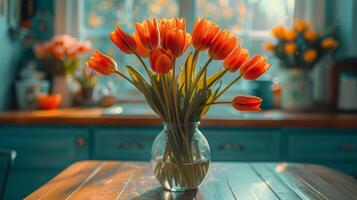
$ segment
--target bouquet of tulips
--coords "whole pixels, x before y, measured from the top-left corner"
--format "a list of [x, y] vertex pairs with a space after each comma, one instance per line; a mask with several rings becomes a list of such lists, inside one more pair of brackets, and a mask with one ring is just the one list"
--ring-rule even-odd
[[279, 25], [272, 29], [273, 36], [277, 38], [277, 43], [273, 44], [269, 42], [265, 43], [263, 48], [268, 51], [273, 52], [276, 57], [281, 61], [281, 67], [294, 68], [311, 69], [316, 63], [328, 53], [337, 48], [338, 44], [336, 40], [332, 36], [332, 32], [334, 31], [334, 27], [324, 33], [318, 33], [308, 22], [296, 19], [294, 23], [294, 27], [292, 29]]
[[92, 47], [90, 42], [80, 42], [75, 38], [68, 35], [55, 35], [51, 40], [47, 41], [42, 44], [36, 44], [34, 47], [34, 52], [36, 57], [41, 60], [44, 65], [47, 69], [48, 73], [54, 76], [57, 75], [67, 75], [72, 74], [76, 70], [79, 65], [80, 57], [86, 54], [90, 51]]
[[[123, 53], [136, 55], [146, 73], [145, 75], [139, 73], [138, 68], [128, 65], [124, 66], [129, 76], [118, 70], [116, 62], [108, 56], [97, 50], [86, 63], [89, 67], [104, 75], [116, 74], [133, 84], [145, 97], [147, 102], [155, 113], [165, 122], [171, 124], [177, 124], [169, 132], [167, 139], [167, 146], [162, 160], [172, 163], [182, 163], [182, 168], [175, 171], [170, 167], [159, 165], [155, 169], [155, 173], [160, 181], [160, 172], [174, 179], [179, 180], [182, 184], [192, 188], [189, 180], [198, 179], [207, 171], [207, 163], [189, 171], [183, 164], [193, 162], [196, 156], [192, 154], [193, 150], [192, 141], [193, 134], [189, 127], [192, 123], [197, 122], [207, 113], [210, 106], [216, 104], [231, 104], [239, 111], [256, 111], [260, 110], [261, 99], [253, 96], [237, 96], [230, 102], [219, 101], [220, 97], [233, 85], [240, 79], [254, 80], [263, 74], [271, 66], [263, 55], [248, 56], [248, 51], [240, 46], [238, 39], [226, 30], [222, 30], [218, 25], [208, 19], [197, 19], [192, 34], [186, 32], [185, 19], [172, 18], [159, 20], [151, 19], [136, 24], [136, 31], [130, 35], [118, 27], [110, 33], [109, 38]], [[216, 73], [208, 75], [207, 70], [212, 60], [222, 60], [223, 67], [216, 67]], [[236, 78], [226, 86], [222, 86], [220, 80], [228, 73], [236, 74]], [[188, 53], [185, 63], [176, 63], [178, 57], [183, 56], [191, 44], [195, 51]], [[198, 66], [199, 55], [208, 51], [209, 58], [203, 66]], [[148, 62], [144, 59], [148, 57]], [[162, 178], [161, 182], [165, 182]]]

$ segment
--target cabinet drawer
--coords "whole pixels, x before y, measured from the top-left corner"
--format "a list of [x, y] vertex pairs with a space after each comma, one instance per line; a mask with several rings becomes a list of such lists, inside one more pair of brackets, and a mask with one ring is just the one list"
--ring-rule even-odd
[[54, 168], [57, 169], [61, 169], [76, 161], [90, 158], [89, 157], [88, 132], [86, 129], [76, 128], [52, 127], [0, 127], [0, 148], [13, 149], [17, 151], [17, 157], [14, 163], [14, 168], [35, 168], [42, 167], [48, 169]]
[[345, 162], [350, 161], [357, 161], [357, 135], [355, 130], [349, 129], [294, 129], [289, 131], [288, 144], [288, 156], [290, 160], [303, 161], [341, 161]]
[[146, 161], [150, 160], [151, 148], [155, 138], [160, 133], [161, 129], [149, 128], [109, 128], [107, 129], [98, 129], [94, 131], [94, 148], [93, 153], [94, 159], [119, 160], [135, 160]]
[[202, 130], [203, 134], [206, 136], [211, 148], [212, 155], [212, 159], [216, 161], [272, 161], [280, 159], [280, 138], [279, 131], [275, 129], [255, 129], [243, 128], [241, 129], [214, 129]]

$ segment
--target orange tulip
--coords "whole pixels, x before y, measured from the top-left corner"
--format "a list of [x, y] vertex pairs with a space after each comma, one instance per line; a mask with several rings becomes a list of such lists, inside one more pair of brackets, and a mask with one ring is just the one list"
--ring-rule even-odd
[[211, 46], [209, 48], [209, 54], [211, 58], [217, 60], [221, 60], [225, 59], [228, 55], [232, 53], [237, 44], [237, 39], [231, 33], [226, 30], [222, 30], [224, 31], [220, 31], [212, 42]]
[[284, 32], [284, 38], [289, 41], [294, 41], [297, 37], [297, 35], [295, 31], [290, 29], [285, 29]]
[[285, 30], [286, 28], [284, 26], [280, 25], [275, 27], [272, 29], [272, 34], [276, 37], [280, 39], [284, 39], [285, 35]]
[[137, 49], [136, 43], [134, 39], [119, 27], [118, 27], [114, 30], [116, 31], [111, 32], [109, 36], [112, 41], [119, 49], [125, 53], [129, 54], [136, 53]]
[[307, 41], [312, 42], [314, 42], [317, 38], [318, 36], [316, 32], [314, 31], [307, 31], [304, 35], [304, 37]]
[[324, 49], [333, 49], [337, 48], [338, 44], [336, 40], [332, 38], [327, 38], [323, 40], [322, 39], [321, 46]]
[[242, 47], [237, 46], [234, 50], [229, 56], [224, 59], [224, 67], [230, 71], [230, 72], [234, 72], [238, 70], [245, 61], [247, 60], [249, 52], [245, 49], [240, 48]]
[[317, 57], [317, 51], [313, 49], [309, 49], [305, 51], [303, 57], [304, 55], [304, 59], [307, 63], [311, 63], [315, 61]]
[[117, 65], [115, 61], [111, 58], [110, 57], [103, 54], [99, 51], [97, 50], [92, 56], [86, 63], [87, 66], [100, 73], [104, 75], [110, 75], [115, 71], [117, 70]]
[[159, 74], [165, 74], [169, 72], [172, 69], [173, 65], [173, 56], [170, 50], [166, 50], [161, 48], [153, 50], [152, 50], [150, 54], [150, 64], [152, 69]]
[[138, 52], [139, 56], [144, 57], [148, 57], [149, 53], [150, 50], [143, 46], [143, 44], [142, 44], [138, 34], [139, 33], [135, 32], [132, 34], [132, 38], [135, 40], [137, 47], [137, 54]]
[[284, 48], [284, 52], [288, 54], [289, 55], [293, 55], [297, 50], [297, 45], [295, 43], [291, 42], [287, 43], [286, 43], [283, 48]]
[[162, 33], [162, 37], [161, 39], [162, 43], [162, 47], [167, 50], [170, 50], [172, 54], [176, 57], [178, 57], [182, 55], [187, 49], [188, 48], [191, 41], [191, 36], [183, 30], [174, 28], [172, 29], [168, 28], [164, 28], [161, 32]]
[[219, 31], [219, 26], [213, 22], [204, 18], [196, 20], [192, 34], [192, 43], [196, 50], [202, 51], [206, 50], [210, 47], [212, 42], [216, 36]]
[[294, 23], [294, 28], [299, 32], [303, 32], [309, 29], [310, 27], [310, 26], [308, 22], [302, 20], [296, 19]]
[[275, 49], [275, 48], [274, 44], [273, 44], [269, 42], [265, 43], [264, 42], [263, 48], [264, 50], [269, 51], [274, 51]]
[[46, 56], [46, 53], [44, 48], [43, 45], [37, 44], [34, 46], [34, 52], [36, 57], [40, 59]]
[[243, 78], [249, 80], [254, 80], [258, 78], [264, 73], [271, 67], [271, 64], [267, 62], [266, 58], [263, 56], [259, 54], [257, 55], [256, 55], [251, 58], [244, 63], [243, 64], [240, 69], [240, 73]]
[[238, 96], [233, 99], [232, 104], [235, 109], [239, 111], [260, 111], [260, 107], [262, 100], [261, 98], [253, 96]]
[[152, 19], [150, 20], [146, 20], [140, 23], [136, 23], [136, 29], [139, 37], [143, 46], [148, 49], [152, 50], [157, 48], [159, 44], [159, 28], [156, 19]]

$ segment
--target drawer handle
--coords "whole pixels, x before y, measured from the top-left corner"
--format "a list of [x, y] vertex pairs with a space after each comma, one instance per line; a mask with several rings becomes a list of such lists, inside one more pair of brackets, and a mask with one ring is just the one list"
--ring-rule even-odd
[[243, 145], [237, 144], [223, 144], [219, 146], [219, 149], [222, 150], [239, 150], [243, 151], [245, 149]]
[[83, 136], [79, 136], [81, 137], [76, 138], [75, 142], [76, 146], [81, 147], [81, 148], [86, 146], [86, 140]]
[[357, 150], [357, 144], [340, 144], [339, 146], [339, 150], [344, 151], [350, 151]]
[[126, 143], [122, 144], [119, 144], [118, 147], [120, 149], [143, 149], [144, 147], [144, 145], [139, 143]]

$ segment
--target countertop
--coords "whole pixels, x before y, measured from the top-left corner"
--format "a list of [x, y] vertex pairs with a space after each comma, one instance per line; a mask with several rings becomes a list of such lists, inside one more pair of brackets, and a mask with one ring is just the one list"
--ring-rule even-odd
[[[35, 111], [14, 111], [0, 112], [0, 125], [8, 125], [12, 124], [19, 125], [31, 125], [35, 124], [46, 125], [102, 125], [125, 126], [159, 126], [162, 121], [143, 105], [139, 105], [124, 105], [121, 107], [114, 107], [109, 109], [99, 108], [71, 108], [43, 111], [39, 110]], [[208, 127], [320, 127], [357, 128], [357, 113], [330, 113], [326, 112], [304, 113], [299, 113], [287, 112], [276, 110], [256, 112], [252, 113], [244, 112], [237, 112], [230, 108], [221, 107], [221, 108], [212, 109], [207, 116], [201, 120], [201, 126]]]

